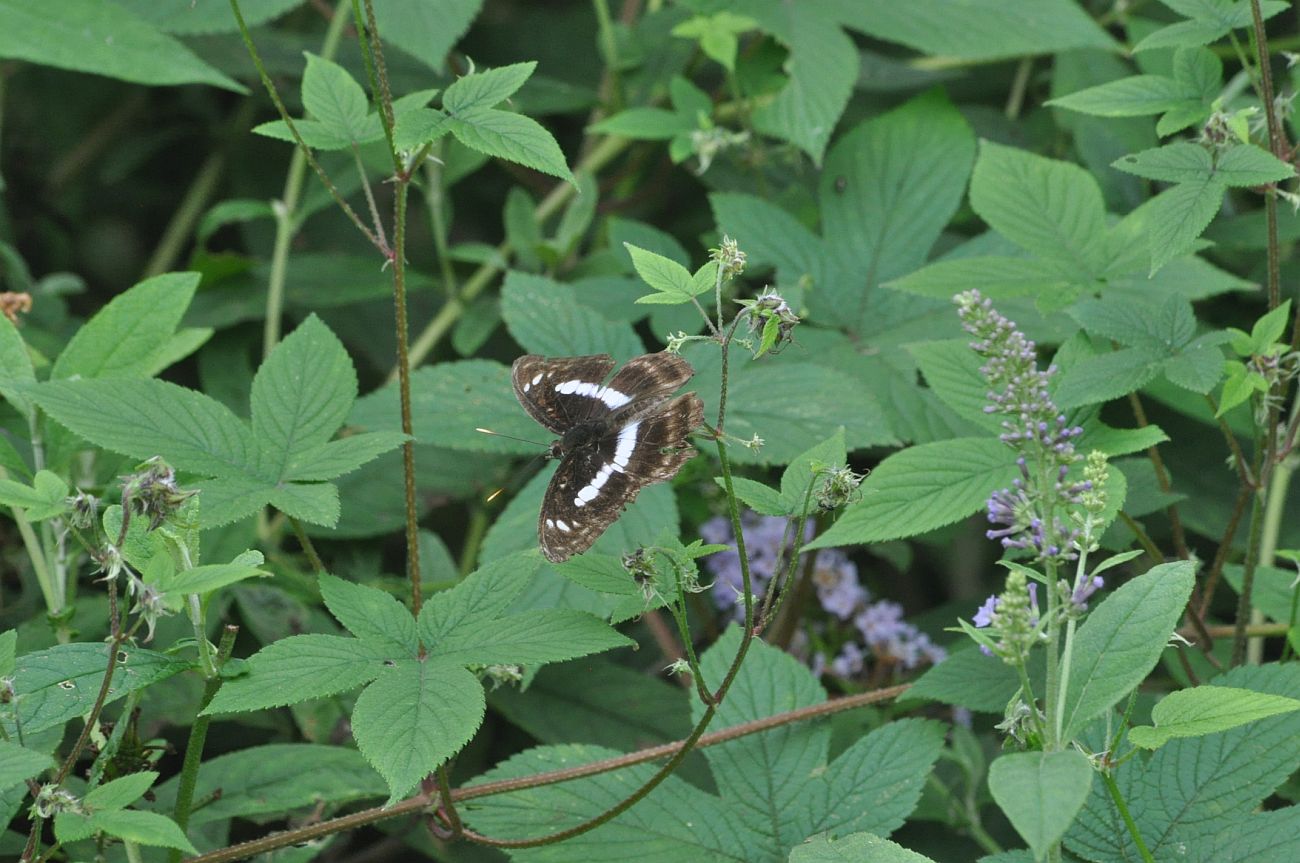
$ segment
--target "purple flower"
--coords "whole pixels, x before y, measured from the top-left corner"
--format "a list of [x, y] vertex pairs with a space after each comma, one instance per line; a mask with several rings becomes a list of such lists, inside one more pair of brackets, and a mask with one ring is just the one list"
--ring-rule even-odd
[[1087, 611], [1089, 598], [1098, 590], [1104, 586], [1104, 579], [1100, 576], [1093, 576], [1073, 591], [1070, 601], [1077, 612]]
[[993, 616], [999, 601], [997, 595], [991, 595], [987, 599], [978, 609], [972, 619], [976, 628], [982, 628], [990, 626], [993, 621]]
[[841, 620], [846, 620], [869, 599], [869, 593], [859, 584], [856, 567], [841, 550], [833, 549], [819, 552], [812, 577], [820, 603], [826, 611]]

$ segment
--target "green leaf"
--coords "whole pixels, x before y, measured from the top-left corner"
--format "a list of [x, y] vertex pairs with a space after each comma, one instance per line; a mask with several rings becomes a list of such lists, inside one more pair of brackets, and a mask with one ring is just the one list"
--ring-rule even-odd
[[530, 666], [567, 660], [620, 647], [635, 646], [635, 642], [620, 634], [599, 618], [585, 612], [562, 609], [542, 609], [502, 617], [471, 628], [463, 625], [431, 645], [430, 658], [439, 662], [466, 665], [516, 664]]
[[311, 315], [281, 342], [261, 365], [253, 381], [250, 401], [252, 428], [262, 454], [259, 462], [262, 474], [279, 479], [285, 477], [291, 461], [308, 449], [322, 445], [332, 436], [348, 415], [357, 392], [356, 376], [350, 359], [341, 342], [318, 317]]
[[826, 16], [804, 14], [782, 4], [750, 4], [739, 8], [756, 18], [760, 25], [788, 47], [790, 53], [784, 67], [789, 82], [770, 103], [759, 107], [753, 114], [754, 126], [758, 131], [788, 140], [808, 154], [815, 164], [819, 164], [834, 129], [850, 98], [859, 68], [857, 52], [850, 37]]
[[166, 584], [167, 592], [174, 595], [197, 594], [204, 595], [229, 585], [254, 577], [270, 577], [271, 573], [258, 567], [234, 563], [227, 564], [204, 565], [179, 573]]
[[1193, 565], [1189, 562], [1176, 562], [1159, 565], [1123, 585], [1092, 611], [1077, 632], [1068, 683], [1062, 702], [1062, 739], [1072, 739], [1092, 719], [1120, 700], [1149, 673], [1158, 661], [1184, 607], [1193, 584]]
[[247, 674], [225, 682], [203, 713], [207, 715], [255, 710], [286, 705], [348, 691], [392, 671], [392, 664], [403, 654], [381, 650], [378, 646], [362, 640], [322, 634], [293, 635], [271, 643], [246, 661]]
[[[574, 288], [545, 277], [510, 270], [502, 288], [501, 313], [511, 336], [529, 352], [552, 356], [573, 356], [608, 352], [620, 361], [644, 353], [644, 345], [626, 320], [610, 320], [580, 302]], [[536, 437], [539, 433], [534, 425], [525, 437]]]
[[[514, 396], [509, 367], [489, 360], [467, 360], [422, 367], [413, 371], [411, 378], [411, 397], [415, 436], [418, 443], [479, 452], [534, 455], [546, 446], [540, 440], [549, 435], [522, 410]], [[347, 421], [350, 425], [396, 433], [400, 426], [398, 387], [393, 384], [368, 394], [357, 401]], [[485, 427], [500, 434], [490, 435], [477, 432], [475, 427]], [[499, 435], [508, 435], [526, 440], [514, 440]], [[446, 409], [454, 403], [456, 410]], [[528, 443], [535, 438], [539, 443]]]
[[771, 266], [777, 268], [778, 284], [784, 288], [808, 280], [813, 292], [826, 287], [826, 251], [822, 240], [790, 213], [768, 200], [750, 195], [734, 193], [713, 193], [709, 198], [719, 232], [734, 237], [743, 238], [743, 247], [748, 256], [748, 265], [753, 268]]
[[1271, 354], [1273, 345], [1281, 340], [1290, 318], [1291, 299], [1287, 299], [1276, 308], [1261, 316], [1252, 327], [1250, 340], [1251, 344], [1247, 351], [1251, 354], [1264, 356]]
[[492, 108], [512, 96], [531, 77], [537, 66], [536, 62], [530, 61], [465, 75], [459, 78], [448, 87], [443, 96], [443, 109], [454, 116], [460, 115], [479, 109]]
[[[782, 494], [777, 490], [756, 481], [741, 477], [732, 477], [733, 489], [737, 497], [751, 509], [759, 514], [771, 516], [784, 516], [789, 514]], [[715, 477], [715, 482], [721, 488], [725, 488], [723, 477]]]
[[32, 403], [22, 390], [25, 385], [34, 383], [36, 379], [30, 353], [24, 341], [14, 325], [7, 317], [0, 315], [0, 355], [0, 395], [25, 417], [31, 419]]
[[159, 773], [152, 771], [133, 773], [106, 783], [90, 791], [84, 798], [85, 805], [93, 810], [105, 810], [122, 809], [142, 796], [158, 779]]
[[[796, 457], [782, 474], [780, 498], [783, 515], [806, 515], [805, 506], [810, 486], [815, 494], [822, 481], [821, 471], [830, 468], [845, 466], [847, 462], [844, 428], [839, 428], [828, 438]], [[815, 497], [807, 504], [815, 510]]]
[[960, 4], [939, 0], [913, 0], [905, 5], [851, 2], [842, 5], [836, 12], [845, 23], [876, 37], [907, 45], [927, 54], [956, 57], [969, 60], [989, 60], [1057, 52], [1075, 48], [1093, 48], [1110, 51], [1115, 49], [1115, 43], [1080, 6], [1070, 0], [969, 0]]
[[1216, 177], [1209, 177], [1202, 180], [1182, 183], [1164, 191], [1144, 205], [1151, 258], [1151, 273], [1155, 272], [1166, 263], [1193, 250], [1195, 242], [1219, 211], [1223, 201], [1226, 186]]
[[[684, 860], [754, 860], [738, 815], [714, 796], [672, 774], [653, 791], [607, 824], [566, 841], [561, 848], [533, 850], [529, 855], [532, 861], [602, 863], [626, 860], [627, 849], [634, 849], [639, 863], [679, 863]], [[641, 764], [535, 790], [539, 793], [517, 792], [484, 797], [466, 819], [475, 829], [496, 836], [521, 839], [544, 835], [580, 823], [608, 809], [611, 801], [625, 798], [630, 790], [648, 781], [656, 770], [656, 765]], [[563, 745], [532, 748], [500, 763], [470, 785], [528, 776], [618, 756], [621, 752], [592, 745]]]
[[176, 823], [163, 815], [153, 812], [134, 810], [108, 810], [85, 816], [74, 813], [62, 813], [55, 818], [55, 835], [62, 842], [69, 843], [101, 833], [141, 845], [175, 848], [191, 853], [198, 853]]
[[[683, 303], [707, 289], [696, 285], [689, 270], [674, 260], [625, 242], [625, 247], [632, 260], [636, 272], [648, 285], [661, 295], [667, 295], [660, 302]], [[645, 302], [655, 295], [643, 297], [636, 302]]]
[[1170, 693], [1157, 704], [1152, 712], [1153, 726], [1137, 726], [1129, 730], [1128, 739], [1133, 745], [1149, 749], [1156, 749], [1175, 737], [1195, 737], [1226, 730], [1258, 720], [1300, 709], [1300, 700], [1238, 688], [1210, 685], [1203, 685]]
[[436, 594], [423, 606], [418, 622], [419, 636], [427, 648], [435, 649], [444, 638], [463, 636], [502, 616], [533, 578], [541, 564], [540, 556], [532, 551], [505, 556], [486, 563], [450, 589]]
[[67, 500], [69, 493], [68, 487], [61, 477], [47, 470], [41, 470], [34, 476], [34, 486], [29, 486], [9, 479], [0, 479], [0, 504], [25, 510], [25, 517], [31, 521], [40, 521], [60, 515], [68, 510]]
[[347, 581], [322, 572], [318, 579], [321, 595], [330, 611], [348, 630], [361, 639], [373, 643], [379, 651], [416, 658], [418, 651], [415, 619], [405, 606], [391, 595], [381, 590]]
[[[1267, 851], [1269, 841], [1259, 843], [1266, 851], [1258, 858], [1219, 854], [1211, 848], [1222, 848], [1217, 838], [1249, 820], [1267, 796], [1293, 773], [1295, 764], [1300, 763], [1300, 714], [1292, 712], [1258, 720], [1245, 726], [1200, 737], [1174, 738], [1151, 755], [1128, 760], [1112, 773], [1139, 831], [1156, 860], [1172, 860], [1189, 848], [1204, 849], [1203, 860], [1223, 861], [1286, 860], [1289, 856], [1271, 857]], [[1065, 838], [1071, 850], [1090, 860], [1139, 860], [1139, 854], [1107, 791], [1097, 782], [1085, 808]], [[1271, 664], [1233, 669], [1215, 679], [1214, 684], [1300, 699], [1300, 666]], [[1195, 781], [1187, 781], [1189, 768], [1194, 771]], [[1280, 838], [1275, 834], [1267, 838], [1275, 842]]]
[[404, 661], [372, 683], [358, 697], [352, 716], [352, 730], [360, 751], [384, 778], [390, 789], [389, 804], [397, 801], [468, 742], [482, 722], [485, 710], [483, 689], [477, 678], [463, 668], [436, 662]]
[[1149, 348], [1123, 348], [1119, 350], [1085, 358], [1061, 375], [1055, 391], [1056, 404], [1063, 409], [1069, 409], [1083, 405], [1099, 403], [1126, 395], [1139, 389], [1155, 377], [1160, 369], [1161, 357]]
[[970, 199], [974, 211], [1000, 234], [1028, 251], [1068, 267], [1079, 281], [1086, 281], [1103, 273], [1109, 262], [1110, 254], [1104, 204], [1099, 186], [1087, 171], [1075, 164], [1047, 159], [1027, 151], [983, 141], [971, 180]]
[[148, 279], [114, 298], [77, 331], [60, 354], [51, 372], [51, 379], [144, 377], [151, 372], [160, 350], [175, 331], [192, 300], [200, 278], [199, 273], [168, 273]]
[[917, 535], [964, 518], [980, 508], [994, 490], [1010, 485], [1016, 474], [1012, 450], [996, 438], [958, 438], [909, 448], [886, 457], [862, 483], [863, 500], [849, 507], [832, 527], [807, 545], [808, 549], [881, 541]]
[[[73, 643], [54, 647], [17, 657], [13, 684], [23, 734], [32, 734], [54, 727], [89, 712], [99, 693], [107, 663], [107, 646], [102, 643]], [[127, 694], [172, 676], [191, 667], [190, 662], [140, 648], [124, 647], [118, 651], [116, 666], [106, 703], [110, 703]], [[12, 740], [17, 732], [10, 716], [1, 721]]]
[[[731, 741], [704, 750], [719, 791], [748, 829], [750, 858], [777, 859], [803, 838], [815, 832], [867, 830], [887, 834], [898, 827], [916, 804], [924, 779], [942, 744], [942, 732], [936, 723], [906, 720], [893, 722], [861, 738], [826, 768], [829, 728], [791, 726], [766, 731], [752, 739]], [[824, 701], [825, 695], [806, 668], [784, 652], [756, 640], [714, 720], [716, 728], [725, 728]], [[739, 644], [739, 630], [733, 626], [701, 658], [701, 671], [707, 681], [722, 680]], [[691, 713], [698, 722], [704, 706], [694, 699]]]
[[285, 478], [299, 482], [329, 480], [350, 473], [384, 453], [400, 446], [408, 438], [400, 432], [373, 432], [352, 435], [300, 450], [290, 458], [285, 468]]
[[121, 80], [154, 86], [194, 83], [208, 84], [241, 93], [246, 92], [241, 85], [202, 60], [181, 43], [161, 33], [144, 20], [117, 5], [90, 0], [66, 0], [57, 5], [33, 4], [20, 0], [0, 0], [0, 57], [23, 60], [42, 65], [107, 76]]
[[369, 104], [363, 89], [341, 65], [306, 52], [306, 67], [302, 79], [302, 99], [304, 108], [326, 133], [351, 143], [364, 143], [377, 137], [381, 132], [377, 118], [369, 117]]
[[9, 677], [13, 675], [15, 668], [17, 629], [11, 629], [0, 633], [0, 677]]
[[[195, 826], [238, 817], [260, 821], [316, 806], [322, 802], [335, 805], [386, 796], [386, 785], [356, 749], [340, 746], [280, 743], [249, 747], [204, 760], [194, 792], [194, 799], [211, 801], [191, 812], [190, 825]], [[174, 777], [156, 789], [158, 808], [169, 812], [174, 801], [179, 777]]]
[[[969, 645], [955, 650], [943, 661], [926, 670], [914, 683], [903, 698], [933, 700], [981, 712], [1002, 714], [1022, 686], [1015, 669], [996, 657], [983, 654], [975, 645]], [[1030, 677], [1041, 677], [1041, 662], [1039, 673]]]
[[[842, 426], [846, 431], [846, 445], [849, 450], [897, 442], [873, 393], [857, 380], [836, 369], [801, 361], [786, 355], [779, 364], [766, 361], [731, 363], [726, 432], [743, 441], [756, 434], [765, 444], [757, 451], [733, 445], [730, 456], [736, 461], [767, 464], [787, 464], [807, 449], [809, 440], [824, 440]], [[714, 395], [718, 390], [717, 352], [688, 345], [682, 352], [692, 362], [698, 373], [691, 387], [699, 392], [706, 406], [706, 416], [712, 412]]]
[[[501, 687], [488, 694], [490, 707], [537, 740], [546, 743], [587, 742], [631, 752], [652, 743], [666, 743], [683, 738], [689, 733], [686, 692], [659, 677], [647, 675], [598, 656], [541, 667], [524, 692], [512, 687]], [[562, 569], [588, 558], [590, 554], [572, 558]], [[624, 572], [624, 581], [631, 582]]]
[[1109, 117], [1127, 117], [1151, 115], [1190, 105], [1199, 106], [1198, 94], [1181, 85], [1172, 78], [1160, 75], [1136, 75], [1087, 88], [1068, 95], [1050, 100], [1045, 104], [1096, 116]]
[[565, 161], [564, 156], [553, 136], [533, 119], [522, 115], [494, 109], [476, 109], [461, 116], [449, 118], [449, 129], [461, 143], [476, 151], [523, 165], [573, 183], [574, 179]]
[[886, 839], [867, 832], [858, 832], [836, 839], [829, 833], [818, 834], [792, 849], [788, 863], [861, 863], [866, 860], [875, 863], [934, 863], [931, 859]]
[[1254, 145], [1242, 144], [1222, 152], [1216, 161], [1205, 147], [1189, 142], [1177, 142], [1165, 146], [1129, 155], [1115, 161], [1112, 167], [1146, 178], [1170, 183], [1203, 182], [1212, 177], [1227, 186], [1254, 186], [1278, 182], [1295, 177], [1294, 168]]
[[1028, 752], [1004, 754], [990, 765], [988, 783], [993, 797], [1034, 853], [1035, 860], [1044, 860], [1048, 850], [1060, 840], [1087, 799], [1093, 777], [1092, 767], [1087, 757], [1075, 749], [1055, 752]]
[[391, 42], [413, 58], [438, 72], [442, 72], [446, 55], [465, 33], [483, 5], [482, 0], [441, 0], [436, 4], [409, 3], [404, 0], [375, 0], [374, 6], [378, 29], [386, 42]]
[[996, 415], [985, 413], [990, 387], [980, 370], [982, 362], [978, 355], [972, 350], [968, 339], [956, 339], [937, 342], [925, 342], [908, 345], [907, 350], [915, 358], [928, 385], [945, 405], [953, 409], [959, 416], [991, 431], [1001, 431], [1001, 421]]
[[884, 287], [924, 296], [948, 299], [965, 290], [978, 289], [982, 295], [994, 301], [1027, 295], [1050, 294], [1063, 291], [1078, 281], [1078, 277], [1055, 261], [1033, 258], [985, 256], [938, 261], [920, 268], [912, 273], [887, 283]]
[[602, 134], [618, 136], [641, 140], [669, 140], [677, 135], [690, 133], [696, 128], [696, 124], [692, 118], [660, 108], [634, 107], [614, 114], [592, 125], [591, 130]]
[[15, 742], [0, 739], [0, 789], [5, 790], [39, 774], [55, 765], [50, 755], [24, 748]]
[[[872, 296], [878, 285], [914, 271], [926, 260], [932, 246], [956, 210], [974, 158], [975, 137], [960, 112], [939, 92], [931, 92], [859, 125], [838, 141], [827, 156], [819, 190], [827, 264], [833, 271], [809, 298], [816, 319], [859, 333], [868, 327]], [[836, 191], [837, 180], [842, 177], [849, 194]]]
[[39, 385], [32, 392], [37, 403], [58, 422], [89, 441], [110, 450], [142, 460], [161, 454], [175, 468], [208, 475], [241, 475], [256, 461], [257, 445], [247, 426], [223, 405], [205, 395], [161, 380], [119, 380], [54, 381]]

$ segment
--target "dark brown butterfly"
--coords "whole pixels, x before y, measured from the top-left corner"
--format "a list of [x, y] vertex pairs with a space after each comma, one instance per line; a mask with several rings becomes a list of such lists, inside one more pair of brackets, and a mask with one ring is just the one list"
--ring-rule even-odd
[[703, 422], [703, 403], [691, 392], [672, 399], [672, 394], [695, 374], [689, 363], [678, 355], [662, 352], [633, 357], [607, 383], [603, 383], [616, 363], [608, 354], [559, 358], [525, 355], [512, 364], [513, 387], [520, 403], [536, 421], [562, 437], [551, 444], [547, 457], [559, 459], [560, 463], [545, 492], [538, 520], [539, 545], [546, 558], [556, 563], [588, 550], [646, 485], [670, 479], [695, 454], [686, 437]]

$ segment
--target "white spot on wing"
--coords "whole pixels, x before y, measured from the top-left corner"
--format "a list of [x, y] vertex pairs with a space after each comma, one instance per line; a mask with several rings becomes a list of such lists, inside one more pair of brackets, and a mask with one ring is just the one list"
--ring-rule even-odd
[[580, 395], [598, 399], [611, 409], [616, 409], [630, 402], [631, 396], [598, 384], [574, 379], [557, 384], [555, 388], [556, 393]]
[[522, 389], [523, 389], [524, 393], [529, 391], [531, 387], [531, 383], [525, 383]]
[[556, 525], [561, 531], [566, 532], [570, 532], [572, 527], [562, 520], [557, 520]]
[[539, 372], [532, 379], [530, 384], [535, 385], [541, 381], [542, 377], [542, 373]]
[[551, 519], [546, 519], [546, 523], [547, 527], [555, 527], [555, 521]]

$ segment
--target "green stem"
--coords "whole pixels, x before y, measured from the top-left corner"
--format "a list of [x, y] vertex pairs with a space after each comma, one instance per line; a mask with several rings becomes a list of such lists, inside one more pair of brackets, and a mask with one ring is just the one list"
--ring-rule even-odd
[[414, 442], [410, 387], [409, 330], [407, 311], [405, 252], [407, 209], [409, 178], [399, 177], [396, 184], [394, 207], [394, 237], [393, 278], [395, 317], [399, 379], [399, 398], [402, 430], [409, 438], [403, 445], [403, 473], [405, 497], [405, 527], [407, 562], [407, 574], [410, 584], [413, 615], [418, 616], [422, 606], [418, 533], [418, 515], [414, 453]]
[[[1259, 565], [1272, 567], [1275, 563], [1275, 556], [1290, 483], [1294, 470], [1294, 464], [1289, 457], [1279, 462], [1273, 470], [1264, 510], [1259, 548]], [[1251, 664], [1258, 664], [1262, 661], [1263, 639], [1256, 637], [1248, 639], [1247, 662]], [[1251, 609], [1251, 623], [1257, 624], [1263, 622], [1262, 613], [1257, 609]]]
[[328, 572], [316, 550], [313, 543], [298, 519], [290, 516], [288, 519], [297, 540], [312, 566], [315, 573], [319, 575]]
[[605, 101], [610, 114], [616, 112], [622, 108], [622, 89], [620, 81], [618, 51], [612, 20], [607, 5], [607, 0], [592, 0], [598, 26], [598, 33], [607, 70]]
[[[239, 627], [231, 625], [225, 627], [217, 652], [217, 658], [211, 674], [205, 673], [205, 685], [199, 706], [199, 712], [192, 725], [178, 782], [177, 794], [173, 812], [173, 818], [184, 834], [187, 828], [207, 734], [212, 718], [202, 712], [210, 703], [221, 685], [220, 669], [232, 655]], [[169, 855], [169, 863], [179, 863], [183, 852], [174, 848]]]
[[1247, 550], [1243, 566], [1242, 586], [1237, 607], [1231, 664], [1234, 667], [1243, 663], [1246, 658], [1248, 640], [1246, 630], [1251, 614], [1253, 586], [1263, 531], [1263, 513], [1267, 489], [1261, 489], [1253, 495]]
[[[280, 341], [287, 269], [291, 244], [299, 226], [298, 216], [307, 166], [309, 161], [338, 200], [342, 200], [317, 164], [304, 143], [299, 138], [299, 146], [295, 148], [286, 173], [285, 183], [279, 200], [275, 205], [275, 232], [269, 270], [263, 336], [263, 358], [267, 357]], [[329, 60], [336, 54], [347, 18], [340, 13], [346, 0], [340, 0], [321, 45], [320, 56]], [[250, 37], [246, 37], [246, 42], [257, 66], [263, 75], [265, 85], [287, 122], [288, 117], [269, 79], [265, 74]], [[236, 0], [231, 0], [233, 6], [237, 9]], [[362, 223], [362, 231], [369, 232]], [[353, 212], [354, 221], [360, 221]]]
[[465, 535], [465, 539], [458, 568], [461, 578], [467, 577], [475, 568], [480, 547], [490, 523], [490, 519], [486, 510], [483, 506], [476, 506], [471, 512]]
[[1116, 782], [1110, 770], [1102, 770], [1101, 775], [1106, 788], [1141, 856], [1144, 863], [1156, 863], [1141, 836], [1139, 830], [1130, 813]]
[[449, 253], [448, 227], [446, 223], [444, 209], [444, 194], [442, 165], [438, 159], [432, 158], [423, 162], [426, 176], [425, 189], [425, 201], [430, 220], [430, 226], [435, 252], [442, 277], [444, 294], [449, 301], [458, 296], [459, 292], [454, 269]]

